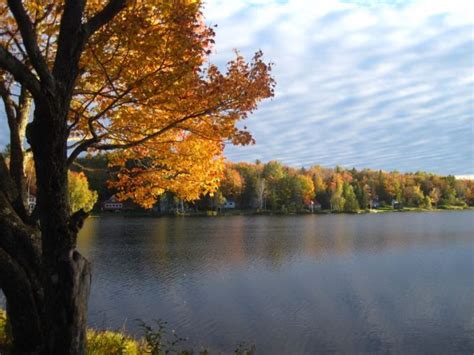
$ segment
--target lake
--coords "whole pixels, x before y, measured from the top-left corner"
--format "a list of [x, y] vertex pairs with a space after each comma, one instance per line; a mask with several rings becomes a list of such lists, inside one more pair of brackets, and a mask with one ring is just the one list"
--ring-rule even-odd
[[394, 213], [355, 215], [256, 216], [161, 218], [127, 218], [113, 215], [89, 219], [81, 233], [78, 247], [93, 264], [93, 282], [90, 301], [89, 324], [100, 328], [125, 329], [134, 334], [140, 334], [136, 319], [141, 319], [151, 324], [153, 319], [162, 319], [181, 336], [187, 337], [186, 346], [205, 347], [214, 352], [232, 353], [240, 342], [256, 345], [257, 354], [296, 354], [326, 352], [473, 353], [474, 347], [474, 211], [450, 211], [427, 213]]

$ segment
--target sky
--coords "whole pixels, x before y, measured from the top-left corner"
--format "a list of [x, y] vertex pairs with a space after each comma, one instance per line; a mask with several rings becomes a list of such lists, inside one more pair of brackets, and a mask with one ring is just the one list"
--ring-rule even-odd
[[225, 154], [232, 161], [277, 160], [296, 167], [315, 165], [366, 168], [412, 172], [421, 170], [441, 174], [474, 175], [474, 0], [431, 1], [335, 0], [207, 0], [204, 12], [208, 24], [216, 25], [216, 44], [212, 61], [220, 65], [232, 58], [232, 49], [237, 49], [249, 59], [257, 49], [263, 50], [265, 59], [274, 63], [274, 74], [277, 84], [275, 97], [265, 102], [245, 123], [258, 142], [253, 146], [239, 147], [227, 146]]
[[[474, 0], [205, 0], [204, 14], [209, 25], [216, 25], [216, 44], [211, 61], [222, 66], [233, 57], [234, 48], [250, 59], [256, 50], [263, 50], [265, 59], [274, 63], [273, 73], [277, 83], [275, 98], [262, 103], [259, 108], [245, 123], [257, 141], [256, 145], [243, 147], [226, 146], [225, 154], [230, 161], [278, 160], [294, 167], [307, 167], [317, 164], [329, 167], [339, 166], [413, 172], [421, 170], [435, 173], [474, 176]], [[7, 130], [2, 104], [0, 110], [0, 147], [7, 143]]]

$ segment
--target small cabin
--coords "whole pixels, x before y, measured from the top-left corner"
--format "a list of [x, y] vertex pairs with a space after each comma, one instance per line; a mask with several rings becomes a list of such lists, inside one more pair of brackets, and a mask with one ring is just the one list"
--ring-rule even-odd
[[225, 209], [234, 209], [236, 208], [236, 204], [235, 201], [231, 200], [226, 200], [222, 207]]
[[27, 199], [27, 206], [29, 213], [32, 213], [36, 206], [36, 197], [32, 195], [29, 195]]
[[108, 199], [109, 200], [104, 201], [102, 205], [102, 209], [105, 211], [119, 211], [123, 209], [123, 203], [120, 201], [114, 196], [113, 196]]
[[308, 208], [310, 212], [320, 211], [322, 210], [322, 206], [318, 201], [312, 200], [306, 204], [306, 208]]
[[395, 209], [401, 209], [403, 208], [402, 203], [394, 199], [391, 202], [392, 208]]
[[369, 202], [369, 208], [372, 209], [376, 209], [380, 208], [380, 204], [378, 200], [377, 200], [374, 199]]

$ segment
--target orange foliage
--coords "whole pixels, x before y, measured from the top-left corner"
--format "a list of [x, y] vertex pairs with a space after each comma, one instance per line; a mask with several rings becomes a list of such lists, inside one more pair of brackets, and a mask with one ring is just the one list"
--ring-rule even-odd
[[[130, 198], [148, 208], [164, 190], [171, 190], [184, 199], [196, 199], [200, 194], [215, 191], [222, 174], [222, 158], [224, 142], [246, 145], [254, 142], [248, 130], [236, 128], [236, 123], [255, 110], [260, 101], [273, 95], [274, 81], [270, 74], [272, 66], [263, 61], [261, 52], [256, 53], [249, 64], [237, 51], [235, 59], [229, 62], [225, 73], [208, 61], [214, 41], [214, 32], [203, 20], [201, 1], [159, 1], [137, 0], [128, 2], [126, 7], [107, 24], [93, 35], [84, 49], [80, 62], [81, 72], [74, 89], [69, 116], [69, 127], [75, 141], [70, 148], [72, 160], [84, 151], [115, 151], [112, 165], [120, 172], [117, 180], [111, 183], [120, 193], [121, 199]], [[35, 24], [39, 49], [51, 69], [54, 60], [63, 1], [30, 0], [22, 2]], [[3, 31], [0, 35], [0, 43], [10, 50], [18, 59], [24, 61], [21, 47], [14, 44], [20, 37], [4, 1], [0, 6], [0, 19]], [[84, 21], [89, 20], [105, 6], [105, 1], [88, 1]]]

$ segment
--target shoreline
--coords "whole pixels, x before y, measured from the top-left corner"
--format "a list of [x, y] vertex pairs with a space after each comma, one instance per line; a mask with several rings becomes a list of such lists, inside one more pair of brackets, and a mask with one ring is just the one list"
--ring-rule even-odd
[[190, 211], [179, 213], [163, 213], [143, 211], [137, 211], [95, 212], [89, 216], [95, 218], [107, 216], [128, 217], [149, 217], [153, 218], [168, 217], [218, 217], [241, 216], [283, 216], [306, 215], [337, 215], [341, 214], [354, 215], [379, 214], [392, 213], [403, 213], [414, 212], [418, 213], [431, 212], [464, 211], [474, 211], [474, 206], [463, 207], [457, 206], [442, 206], [444, 207], [430, 209], [418, 207], [406, 207], [402, 209], [383, 208], [352, 211], [334, 211], [326, 210], [310, 212], [311, 211], [285, 212], [260, 210], [252, 210], [248, 209], [240, 210], [212, 211]]

